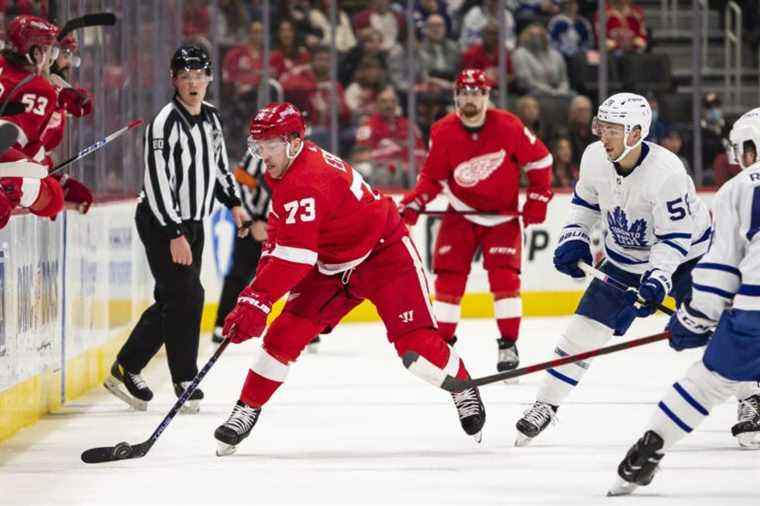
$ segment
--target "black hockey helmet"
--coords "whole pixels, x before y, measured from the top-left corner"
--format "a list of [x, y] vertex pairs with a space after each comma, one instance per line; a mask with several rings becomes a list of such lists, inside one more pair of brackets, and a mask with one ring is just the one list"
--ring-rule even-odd
[[171, 60], [171, 73], [172, 77], [176, 77], [177, 73], [182, 70], [204, 70], [207, 75], [211, 76], [212, 72], [211, 67], [211, 61], [207, 53], [200, 47], [193, 45], [186, 44], [179, 47], [175, 52]]

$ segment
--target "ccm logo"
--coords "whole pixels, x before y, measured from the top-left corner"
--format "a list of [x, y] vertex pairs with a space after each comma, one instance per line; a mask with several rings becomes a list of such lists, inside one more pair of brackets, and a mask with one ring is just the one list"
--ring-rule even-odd
[[516, 250], [515, 248], [505, 247], [493, 247], [489, 248], [489, 253], [492, 254], [510, 255], [514, 255], [516, 254]]

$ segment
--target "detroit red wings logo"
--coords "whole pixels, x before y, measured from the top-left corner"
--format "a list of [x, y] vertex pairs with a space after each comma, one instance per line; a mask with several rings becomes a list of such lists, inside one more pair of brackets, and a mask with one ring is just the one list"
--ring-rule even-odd
[[503, 149], [497, 152], [489, 153], [475, 157], [460, 163], [453, 172], [455, 181], [462, 187], [473, 187], [490, 176], [502, 163], [506, 155], [506, 151]]

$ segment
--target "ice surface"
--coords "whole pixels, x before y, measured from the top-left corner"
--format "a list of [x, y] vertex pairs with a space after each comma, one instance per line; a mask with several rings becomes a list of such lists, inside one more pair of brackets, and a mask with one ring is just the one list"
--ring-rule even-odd
[[[737, 410], [734, 399], [715, 409], [710, 418], [663, 459], [663, 470], [649, 487], [639, 488], [632, 497], [608, 498], [604, 496], [615, 477], [615, 468], [629, 446], [637, 439], [662, 394], [700, 355], [700, 349], [675, 354], [664, 342], [597, 358], [583, 381], [559, 412], [559, 423], [526, 448], [514, 448], [514, 423], [533, 400], [541, 372], [523, 378], [519, 385], [493, 385], [481, 389], [488, 415], [480, 447], [462, 432], [450, 396], [406, 373], [379, 324], [345, 324], [324, 338], [318, 355], [305, 354], [291, 370], [286, 384], [265, 408], [255, 430], [233, 457], [216, 458], [213, 430], [226, 419], [238, 395], [256, 342], [230, 346], [202, 384], [206, 397], [199, 415], [178, 415], [145, 459], [86, 466], [78, 457], [88, 447], [145, 441], [175, 400], [163, 357], [159, 355], [144, 373], [157, 395], [145, 413], [134, 412], [100, 388], [0, 445], [0, 505], [63, 504], [539, 504], [744, 505], [760, 505], [760, 452], [741, 451], [729, 432]], [[457, 349], [475, 376], [494, 373], [496, 358], [496, 323], [488, 320], [467, 320], [460, 325]], [[523, 365], [548, 360], [567, 318], [525, 318], [519, 348]], [[665, 320], [654, 317], [636, 324], [628, 339], [661, 331]], [[211, 354], [205, 346], [201, 362]]]

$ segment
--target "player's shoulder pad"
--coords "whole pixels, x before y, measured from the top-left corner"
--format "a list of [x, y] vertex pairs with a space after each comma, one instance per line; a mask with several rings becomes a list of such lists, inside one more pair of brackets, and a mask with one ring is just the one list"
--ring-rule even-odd
[[497, 108], [491, 108], [487, 109], [487, 117], [486, 121], [495, 121], [500, 124], [514, 126], [522, 127], [523, 124], [519, 117], [513, 113], [509, 111]]
[[456, 128], [461, 122], [460, 118], [453, 112], [446, 115], [432, 124], [430, 132], [431, 137], [445, 131], [449, 129]]
[[675, 175], [683, 175], [688, 176], [685, 166], [679, 157], [671, 151], [655, 143], [645, 142], [649, 148], [649, 153], [647, 156], [652, 158], [648, 162], [660, 173], [663, 180]]
[[606, 167], [612, 163], [607, 159], [607, 154], [601, 141], [598, 140], [587, 145], [581, 157], [580, 165], [579, 169], [586, 172], [603, 170]]

